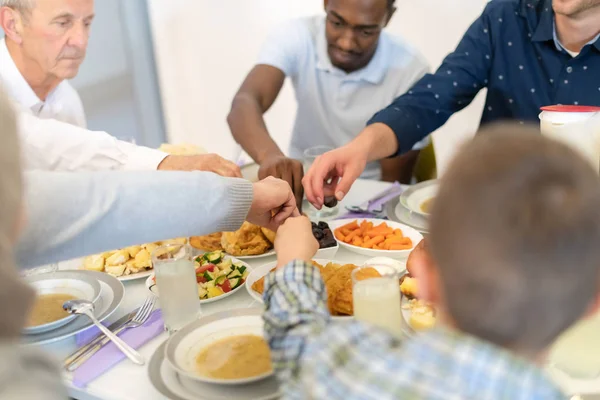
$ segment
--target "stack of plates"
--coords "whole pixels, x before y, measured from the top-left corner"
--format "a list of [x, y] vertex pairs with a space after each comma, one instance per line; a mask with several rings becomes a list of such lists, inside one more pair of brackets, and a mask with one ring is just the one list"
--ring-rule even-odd
[[[93, 302], [95, 306], [95, 315], [101, 322], [109, 317], [120, 305], [124, 295], [124, 286], [119, 280], [105, 273], [90, 271], [60, 271], [51, 273], [29, 276], [24, 279], [36, 290], [38, 295], [57, 294], [68, 294], [80, 299], [84, 299]], [[93, 325], [90, 319], [85, 316], [77, 315], [68, 315], [64, 318], [47, 324], [24, 328], [22, 340], [25, 344], [46, 344], [65, 339], [85, 330]]]
[[428, 219], [429, 213], [422, 208], [426, 203], [437, 195], [439, 184], [439, 180], [430, 180], [412, 186], [402, 193], [400, 197], [387, 203], [386, 208], [387, 215], [390, 220], [402, 223], [414, 228], [423, 233], [428, 233]]
[[275, 399], [281, 396], [276, 378], [272, 373], [250, 378], [226, 381], [199, 376], [193, 372], [193, 364], [196, 356], [201, 350], [226, 337], [230, 336], [254, 334], [262, 336], [263, 332], [262, 309], [252, 309], [233, 310], [210, 315], [192, 323], [173, 335], [159, 347], [151, 358], [148, 368], [150, 381], [155, 388], [165, 397], [176, 400], [200, 400], [204, 399], [219, 400], [262, 400]]

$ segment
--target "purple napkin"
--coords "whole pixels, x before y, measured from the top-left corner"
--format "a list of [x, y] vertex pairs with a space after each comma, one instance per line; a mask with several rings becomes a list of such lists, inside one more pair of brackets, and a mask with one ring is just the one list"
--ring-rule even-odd
[[[100, 376], [127, 357], [111, 342], [110, 342], [77, 369], [73, 372], [73, 384], [77, 387], [82, 388], [95, 379]], [[161, 310], [154, 310], [144, 325], [137, 328], [127, 329], [118, 336], [136, 350], [137, 349], [160, 334], [164, 332], [164, 325]], [[77, 339], [78, 346], [88, 342], [98, 334], [99, 330], [95, 327], [82, 333]]]
[[[382, 218], [386, 219], [384, 207], [386, 203], [398, 196], [403, 192], [403, 188], [399, 182], [394, 182], [390, 187], [383, 192], [373, 197], [374, 200], [369, 200], [366, 204], [360, 205], [370, 211], [377, 210], [383, 210], [381, 216]], [[354, 212], [349, 212], [336, 218], [337, 219], [351, 219], [370, 218], [374, 218], [373, 214]]]

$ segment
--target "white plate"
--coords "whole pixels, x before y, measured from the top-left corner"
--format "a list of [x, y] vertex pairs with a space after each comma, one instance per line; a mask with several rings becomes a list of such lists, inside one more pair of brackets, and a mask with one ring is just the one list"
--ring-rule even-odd
[[332, 221], [329, 223], [332, 230], [336, 229], [351, 222], [356, 221], [360, 224], [364, 221], [371, 222], [376, 226], [384, 222], [392, 228], [402, 230], [404, 236], [408, 237], [412, 240], [413, 246], [411, 249], [403, 250], [380, 250], [368, 249], [338, 241], [339, 245], [353, 252], [370, 257], [378, 257], [380, 256], [401, 259], [406, 259], [410, 253], [414, 248], [423, 238], [422, 234], [412, 227], [394, 221], [378, 219], [358, 219], [345, 219]]
[[[62, 271], [56, 273], [65, 274], [86, 274], [99, 282], [101, 286], [100, 297], [96, 305], [96, 309], [95, 314], [100, 321], [105, 320], [113, 314], [122, 302], [124, 295], [124, 287], [122, 283], [114, 277], [102, 272], [90, 271]], [[87, 329], [94, 324], [88, 318], [84, 316], [80, 316], [72, 322], [54, 330], [38, 334], [24, 335], [21, 338], [23, 344], [32, 344], [39, 345], [53, 343], [70, 337]]]
[[[245, 286], [246, 282], [245, 282], [233, 290], [220, 296], [212, 298], [201, 300], [200, 301], [201, 304], [206, 304], [214, 302], [228, 297], [232, 295], [241, 289]], [[147, 288], [150, 292], [158, 297], [159, 295], [158, 289], [156, 285], [154, 279], [155, 275], [153, 272], [147, 279], [145, 283]], [[249, 272], [250, 274], [253, 270], [251, 266], [237, 258], [226, 255], [225, 258], [227, 259], [231, 259], [233, 263], [243, 264]]]
[[404, 328], [405, 333], [409, 334], [413, 334], [418, 333], [410, 324], [410, 319], [412, 315], [412, 309], [410, 308], [404, 308], [408, 306], [410, 300], [405, 296], [406, 295], [401, 294], [401, 301], [402, 313], [404, 325], [405, 330]]
[[402, 223], [409, 226], [414, 228], [423, 234], [428, 234], [428, 223], [427, 218], [413, 213], [403, 206], [400, 202], [399, 197], [391, 200], [387, 203], [386, 208], [386, 213], [389, 219], [396, 222]]
[[[238, 259], [243, 260], [251, 260], [258, 259], [275, 256], [276, 254], [275, 250], [271, 248], [271, 250], [263, 254], [258, 255], [246, 256], [234, 256]], [[229, 255], [228, 253], [225, 254]]]
[[428, 212], [424, 212], [421, 208], [422, 204], [427, 200], [434, 198], [437, 194], [439, 187], [439, 180], [430, 180], [412, 186], [402, 193], [400, 197], [400, 203], [410, 211], [414, 213], [427, 218], [430, 214]]
[[[85, 274], [79, 274], [57, 272], [30, 276], [24, 279], [36, 290], [36, 295], [61, 294], [67, 294], [79, 299], [84, 299], [96, 304], [100, 297], [101, 287], [97, 280], [91, 278]], [[70, 313], [63, 318], [49, 323], [30, 327], [26, 327], [23, 331], [24, 334], [35, 334], [49, 331], [60, 327], [70, 322], [78, 316]]]
[[117, 277], [117, 279], [123, 282], [131, 281], [139, 279], [147, 278], [148, 276], [153, 275], [153, 269], [151, 269], [145, 271], [133, 274], [120, 276], [121, 277]]
[[208, 322], [202, 319], [193, 322], [174, 334], [168, 339], [165, 351], [165, 357], [169, 365], [181, 378], [185, 378], [189, 390], [191, 380], [194, 387], [196, 383], [207, 384], [217, 384], [221, 386], [228, 386], [245, 385], [258, 382], [273, 376], [273, 371], [254, 377], [228, 380], [211, 378], [197, 374], [196, 369], [196, 358], [198, 354], [216, 342], [226, 338], [241, 335], [254, 335], [262, 337], [264, 333], [264, 323], [262, 317], [262, 309], [248, 309], [249, 313], [241, 315], [232, 315], [225, 313], [219, 318]]

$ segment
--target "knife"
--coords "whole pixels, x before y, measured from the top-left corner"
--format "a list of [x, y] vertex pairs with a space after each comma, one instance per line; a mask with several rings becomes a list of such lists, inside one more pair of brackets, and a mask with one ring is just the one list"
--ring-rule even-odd
[[[87, 353], [93, 348], [100, 344], [103, 340], [108, 338], [103, 333], [99, 333], [97, 336], [92, 339], [89, 343], [84, 345], [78, 349], [64, 360], [63, 367], [69, 371], [75, 370], [70, 366]], [[132, 320], [140, 308], [136, 308], [136, 309], [122, 317], [108, 327], [109, 330], [116, 334], [118, 330], [124, 326]]]

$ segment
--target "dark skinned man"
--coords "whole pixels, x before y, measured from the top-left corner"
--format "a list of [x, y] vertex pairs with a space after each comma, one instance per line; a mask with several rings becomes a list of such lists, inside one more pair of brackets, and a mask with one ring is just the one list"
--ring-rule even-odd
[[[324, 0], [325, 16], [316, 16], [288, 21], [270, 35], [262, 49], [257, 63], [246, 78], [234, 99], [228, 121], [234, 138], [260, 166], [259, 177], [274, 176], [288, 181], [296, 195], [297, 203], [301, 204], [303, 190], [301, 182], [303, 175], [302, 157], [305, 150], [318, 145], [338, 147], [352, 140], [376, 111], [407, 90], [428, 71], [427, 63], [419, 53], [402, 39], [387, 34], [384, 29], [395, 12], [394, 0]], [[280, 149], [272, 138], [262, 117], [275, 101], [287, 76], [293, 82], [297, 104], [297, 113], [290, 146], [287, 155]], [[381, 177], [381, 168], [378, 162], [366, 166], [363, 177], [377, 179]], [[394, 164], [394, 160], [385, 161]]]

